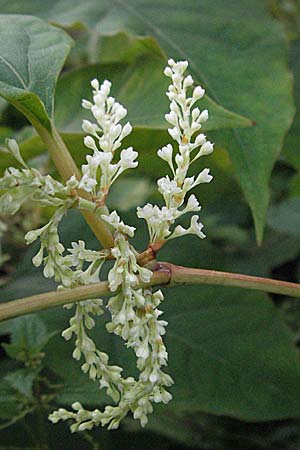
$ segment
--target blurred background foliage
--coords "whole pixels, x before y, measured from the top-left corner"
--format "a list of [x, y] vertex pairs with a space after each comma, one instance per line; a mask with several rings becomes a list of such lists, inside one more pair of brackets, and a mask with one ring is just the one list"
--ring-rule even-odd
[[[161, 73], [168, 57], [189, 59], [192, 76], [206, 89], [208, 97], [200, 106], [209, 108], [210, 117], [205, 130], [216, 144], [214, 153], [205, 161], [214, 175], [214, 183], [199, 190], [207, 239], [201, 242], [190, 236], [162, 249], [160, 259], [187, 266], [233, 271], [299, 282], [300, 220], [300, 0], [186, 0], [127, 0], [58, 0], [47, 3], [41, 0], [0, 0], [0, 14], [34, 15], [64, 30], [75, 40], [57, 85], [55, 99], [55, 122], [77, 163], [83, 163], [86, 151], [82, 143], [81, 121], [88, 113], [80, 108], [81, 99], [90, 97], [89, 80], [96, 77], [113, 81], [113, 94], [127, 107], [134, 130], [127, 143], [139, 150], [139, 171], [120, 180], [109, 196], [109, 207], [118, 209], [126, 222], [139, 227], [134, 241], [139, 249], [146, 245], [145, 228], [135, 217], [135, 207], [148, 201], [159, 201], [155, 188], [155, 179], [166, 172], [156, 155], [157, 149], [169, 141], [164, 116], [169, 106], [164, 94], [168, 83]], [[167, 336], [171, 372], [175, 381], [172, 403], [156, 408], [145, 431], [129, 418], [119, 431], [110, 432], [100, 429], [90, 433], [71, 435], [65, 424], [51, 425], [46, 416], [55, 408], [78, 400], [88, 407], [100, 407], [108, 400], [81, 372], [79, 365], [71, 358], [72, 344], [64, 342], [59, 333], [66, 326], [70, 312], [61, 308], [8, 321], [0, 325], [1, 340], [0, 359], [0, 449], [83, 450], [195, 449], [200, 450], [300, 450], [300, 364], [298, 347], [300, 343], [300, 309], [298, 300], [222, 287], [197, 286], [167, 291], [163, 308], [169, 324]], [[44, 222], [51, 211], [38, 209], [28, 202], [22, 212], [12, 218], [0, 217], [1, 302], [53, 289], [55, 285], [30, 263], [36, 248], [25, 249], [23, 234]], [[0, 143], [12, 135], [19, 141], [23, 157], [44, 173], [56, 174], [43, 143], [24, 117], [6, 101], [0, 100]], [[104, 332], [105, 317], [100, 319], [94, 336], [116, 363], [123, 363], [134, 373], [134, 361], [118, 340]], [[61, 226], [62, 241], [68, 246], [72, 240], [84, 239], [90, 248], [97, 248], [97, 242], [79, 215], [72, 211]], [[0, 172], [14, 162], [4, 152], [0, 157]], [[15, 51], [14, 45], [1, 38], [0, 52]], [[18, 25], [18, 15], [11, 19]]]

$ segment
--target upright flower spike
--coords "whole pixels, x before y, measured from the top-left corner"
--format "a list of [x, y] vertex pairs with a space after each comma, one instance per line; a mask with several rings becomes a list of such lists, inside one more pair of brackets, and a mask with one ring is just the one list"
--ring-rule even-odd
[[137, 167], [138, 164], [136, 160], [138, 153], [131, 147], [121, 150], [120, 157], [118, 162], [113, 162], [115, 153], [121, 146], [123, 139], [131, 133], [132, 127], [128, 121], [123, 127], [119, 122], [127, 116], [127, 110], [110, 95], [111, 83], [105, 80], [100, 87], [99, 80], [95, 79], [91, 82], [93, 90], [93, 103], [86, 100], [82, 100], [82, 106], [91, 111], [97, 123], [92, 123], [87, 120], [83, 120], [82, 129], [89, 135], [84, 138], [84, 145], [93, 151], [93, 154], [86, 157], [87, 164], [82, 166], [83, 175], [79, 185], [83, 189], [92, 194], [100, 203], [104, 204], [106, 197], [111, 186], [121, 174], [128, 169]]
[[200, 211], [200, 206], [195, 196], [191, 195], [187, 200], [186, 207], [181, 208], [185, 202], [187, 193], [199, 184], [211, 182], [212, 178], [207, 168], [201, 171], [196, 178], [187, 176], [190, 165], [201, 157], [210, 154], [213, 150], [213, 144], [206, 140], [206, 136], [200, 132], [202, 125], [208, 118], [208, 110], [201, 110], [194, 104], [204, 96], [205, 91], [199, 85], [193, 89], [194, 80], [190, 75], [184, 75], [189, 63], [185, 61], [176, 62], [171, 58], [163, 73], [172, 80], [167, 92], [170, 103], [170, 112], [164, 116], [172, 127], [167, 130], [176, 144], [178, 151], [173, 158], [174, 152], [173, 146], [169, 144], [158, 150], [158, 156], [169, 164], [173, 179], [167, 175], [157, 181], [159, 191], [163, 196], [165, 204], [162, 208], [149, 204], [137, 209], [137, 216], [146, 220], [148, 226], [150, 238], [150, 244], [159, 243], [186, 234], [195, 234], [201, 238], [205, 237], [201, 230], [203, 226], [198, 220], [198, 216], [193, 216], [190, 227], [186, 229], [178, 225], [172, 233], [171, 227], [179, 217], [186, 213]]

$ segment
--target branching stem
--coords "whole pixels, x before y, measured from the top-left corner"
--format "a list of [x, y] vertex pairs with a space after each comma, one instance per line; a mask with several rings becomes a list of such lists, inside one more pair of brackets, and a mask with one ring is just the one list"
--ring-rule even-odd
[[[179, 266], [168, 263], [158, 263], [156, 269], [153, 274], [150, 284], [152, 286], [159, 286], [170, 287], [178, 285], [191, 284], [202, 284], [228, 286], [259, 290], [294, 297], [300, 297], [300, 284], [241, 274], [190, 268]], [[66, 304], [104, 296], [110, 294], [108, 284], [106, 281], [61, 291], [53, 291], [4, 303], [0, 305], [0, 321]]]
[[[79, 180], [81, 177], [80, 172], [61, 137], [53, 125], [51, 133], [37, 122], [32, 122], [38, 133], [48, 149], [51, 157], [60, 175], [65, 182], [73, 175]], [[114, 242], [112, 234], [108, 228], [97, 215], [93, 212], [82, 210], [82, 213], [86, 221], [104, 248], [110, 248], [114, 246]], [[91, 200], [91, 196], [85, 190], [79, 190], [78, 193], [83, 199]]]

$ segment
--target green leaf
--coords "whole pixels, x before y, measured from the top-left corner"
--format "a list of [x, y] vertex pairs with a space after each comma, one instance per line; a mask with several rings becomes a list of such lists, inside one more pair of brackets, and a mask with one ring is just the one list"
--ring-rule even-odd
[[53, 95], [56, 82], [71, 45], [71, 40], [65, 32], [44, 22], [36, 17], [12, 15], [0, 15], [0, 95], [15, 106], [32, 122], [38, 123], [47, 129], [51, 129], [50, 121], [53, 114]]
[[35, 373], [29, 370], [19, 369], [21, 370], [16, 370], [2, 378], [0, 384], [0, 419], [9, 419], [18, 416], [22, 411], [22, 404], [26, 403], [27, 401], [32, 399], [33, 395], [32, 391], [33, 383], [35, 377]]
[[33, 393], [32, 391], [33, 383], [36, 373], [32, 371], [24, 369], [17, 370], [9, 374], [4, 377], [4, 381], [13, 389], [20, 394], [28, 398], [29, 399], [33, 399]]
[[237, 417], [244, 420], [269, 420], [299, 416], [299, 392], [296, 386], [299, 382], [300, 370], [296, 352], [292, 345], [290, 336], [274, 307], [264, 294], [227, 289], [201, 287], [201, 288], [181, 288], [169, 294], [170, 301], [165, 304], [165, 314], [169, 322], [167, 341], [170, 357], [170, 370], [174, 375], [176, 383], [173, 390], [174, 400], [173, 408], [186, 409], [188, 400], [188, 407], [216, 414], [222, 414]]
[[8, 382], [2, 379], [0, 383], [0, 419], [8, 419], [18, 414], [19, 413], [19, 409], [18, 404], [16, 400], [16, 393], [14, 389], [12, 388]]
[[53, 335], [53, 333], [48, 333], [45, 325], [41, 319], [34, 315], [26, 315], [28, 316], [18, 318], [13, 321], [11, 337], [11, 342], [8, 344], [3, 344], [7, 354], [12, 358], [20, 360], [26, 363], [29, 361], [40, 357], [41, 350], [45, 347], [48, 342]]
[[[112, 94], [128, 109], [128, 118], [134, 127], [143, 127], [159, 129], [167, 129], [168, 125], [164, 117], [169, 109], [169, 102], [165, 93], [170, 81], [164, 76], [163, 71], [166, 64], [166, 58], [161, 55], [149, 55], [141, 57], [131, 64], [99, 64], [83, 67], [68, 73], [59, 80], [56, 92], [56, 125], [61, 132], [77, 132], [81, 130], [82, 119], [87, 118], [89, 113], [80, 106], [82, 98], [91, 98], [91, 92], [90, 81], [97, 76], [101, 82], [108, 78], [112, 83]], [[253, 123], [248, 119], [231, 112], [218, 105], [207, 96], [197, 105], [202, 109], [208, 108], [210, 115], [209, 121], [203, 127], [204, 131], [214, 130], [222, 128], [243, 127], [249, 127]]]

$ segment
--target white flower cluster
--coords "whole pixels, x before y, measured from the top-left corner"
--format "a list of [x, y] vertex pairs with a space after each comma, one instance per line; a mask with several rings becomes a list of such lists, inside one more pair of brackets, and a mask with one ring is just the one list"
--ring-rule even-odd
[[[75, 335], [75, 346], [73, 357], [78, 360], [83, 359], [82, 370], [93, 380], [97, 380], [100, 389], [105, 389], [116, 405], [106, 406], [104, 410], [86, 411], [78, 401], [72, 405], [74, 413], [61, 408], [50, 415], [51, 422], [72, 419], [71, 431], [83, 431], [100, 424], [114, 430], [130, 411], [143, 427], [153, 409], [153, 402], [168, 403], [172, 397], [166, 388], [172, 385], [172, 378], [162, 370], [167, 365], [168, 355], [162, 338], [168, 322], [160, 319], [162, 312], [158, 308], [164, 297], [161, 291], [154, 291], [149, 287], [152, 271], [138, 263], [138, 254], [128, 239], [134, 236], [135, 228], [124, 224], [116, 212], [103, 214], [106, 197], [113, 182], [126, 170], [137, 166], [137, 152], [131, 147], [121, 150], [118, 159], [115, 155], [122, 145], [122, 140], [130, 134], [132, 128], [128, 121], [123, 127], [120, 123], [126, 116], [127, 110], [110, 96], [111, 83], [105, 80], [102, 85], [96, 79], [91, 82], [93, 90], [93, 103], [83, 99], [83, 107], [91, 110], [96, 122], [83, 121], [83, 130], [89, 135], [84, 138], [84, 144], [94, 152], [86, 157], [86, 163], [82, 167], [83, 176], [79, 182], [73, 177], [64, 185], [49, 176], [42, 176], [37, 170], [28, 168], [21, 155], [17, 143], [13, 140], [8, 141], [8, 150], [24, 168], [20, 170], [10, 167], [0, 179], [0, 212], [14, 214], [28, 197], [41, 205], [56, 207], [56, 211], [47, 224], [26, 234], [27, 244], [40, 238], [41, 248], [32, 260], [35, 266], [44, 265], [44, 277], [54, 277], [62, 289], [69, 288], [99, 281], [101, 268], [106, 259], [114, 259], [114, 264], [108, 275], [109, 288], [114, 294], [106, 304], [112, 318], [107, 325], [107, 331], [121, 337], [128, 348], [132, 348], [137, 358], [138, 379], [122, 377], [122, 367], [110, 365], [108, 355], [98, 349], [88, 333], [95, 325], [94, 317], [103, 314], [103, 299], [93, 299], [79, 302], [75, 306], [75, 313], [62, 336], [68, 341]], [[165, 204], [162, 208], [148, 204], [137, 210], [137, 215], [147, 221], [150, 237], [150, 244], [162, 243], [166, 240], [189, 233], [195, 234], [201, 238], [205, 237], [197, 214], [192, 216], [190, 226], [186, 229], [179, 225], [173, 227], [176, 220], [186, 213], [200, 212], [200, 206], [194, 194], [186, 198], [188, 192], [200, 184], [210, 182], [212, 178], [206, 168], [197, 177], [187, 175], [190, 165], [200, 157], [213, 152], [213, 146], [200, 131], [202, 124], [208, 117], [207, 110], [201, 111], [194, 104], [204, 96], [204, 90], [199, 86], [192, 89], [193, 81], [191, 76], [184, 76], [188, 63], [170, 60], [164, 74], [173, 80], [167, 92], [170, 102], [170, 113], [165, 116], [172, 127], [167, 131], [176, 142], [177, 152], [170, 143], [158, 151], [158, 156], [169, 164], [171, 175], [158, 179], [158, 190], [162, 194]], [[73, 207], [80, 208], [84, 205], [89, 210], [95, 211], [114, 233], [114, 245], [113, 249], [97, 251], [86, 249], [84, 241], [73, 242], [67, 253], [59, 238], [58, 227], [61, 220], [68, 210]], [[90, 200], [79, 198], [78, 187], [92, 194]]]
[[25, 239], [28, 245], [40, 238], [41, 245], [37, 254], [33, 257], [32, 262], [37, 267], [44, 263], [44, 268], [43, 273], [46, 278], [50, 278], [54, 277], [57, 282], [62, 282], [63, 286], [67, 288], [73, 286], [73, 272], [67, 263], [65, 258], [63, 255], [65, 248], [59, 241], [58, 226], [62, 218], [66, 212], [66, 208], [63, 206], [58, 209], [46, 225], [38, 229], [30, 231], [25, 235]]
[[122, 368], [115, 366], [109, 366], [108, 362], [109, 358], [107, 354], [98, 350], [94, 342], [87, 334], [86, 329], [90, 330], [95, 327], [95, 322], [92, 316], [99, 316], [104, 313], [102, 307], [103, 303], [102, 299], [91, 300], [77, 303], [75, 315], [70, 320], [70, 327], [65, 330], [62, 334], [66, 340], [70, 340], [74, 333], [76, 336], [75, 349], [72, 356], [78, 361], [82, 355], [85, 361], [81, 367], [84, 373], [88, 373], [89, 377], [93, 380], [98, 379], [100, 389], [106, 388], [106, 392], [115, 401], [119, 401], [119, 393], [117, 387], [121, 379]]
[[59, 207], [65, 204], [67, 200], [71, 205], [75, 200], [70, 197], [72, 190], [77, 187], [78, 183], [74, 177], [73, 177], [64, 185], [48, 175], [44, 176], [37, 170], [33, 168], [26, 168], [21, 170], [11, 167], [5, 170], [4, 176], [0, 180], [0, 212], [6, 214], [15, 214], [25, 201], [29, 199], [36, 202], [41, 206], [52, 206]]
[[[68, 249], [69, 254], [66, 255], [65, 259], [67, 264], [75, 269], [74, 272], [74, 284], [80, 284], [84, 285], [86, 284], [99, 282], [101, 269], [110, 251], [104, 249], [100, 251], [91, 250], [85, 248], [85, 242], [80, 240], [78, 243], [74, 242], [71, 243], [72, 247]], [[86, 268], [83, 267], [88, 263]]]
[[114, 292], [121, 288], [119, 292], [109, 300], [107, 307], [110, 311], [112, 320], [107, 325], [107, 330], [123, 338], [126, 342], [126, 346], [134, 349], [137, 359], [137, 366], [140, 372], [139, 380], [135, 380], [131, 377], [125, 379], [121, 377], [121, 368], [117, 366], [108, 366], [108, 355], [95, 349], [95, 343], [85, 334], [83, 322], [88, 329], [94, 326], [94, 321], [87, 314], [80, 311], [71, 319], [70, 326], [63, 334], [68, 340], [74, 332], [77, 337], [75, 350], [73, 355], [78, 360], [82, 353], [86, 361], [81, 368], [89, 374], [91, 378], [100, 380], [100, 388], [106, 387], [108, 393], [118, 405], [114, 406], [106, 406], [103, 412], [85, 410], [80, 403], [76, 402], [72, 405], [75, 412], [70, 412], [62, 408], [51, 414], [50, 419], [55, 423], [60, 420], [72, 419], [76, 421], [71, 426], [71, 431], [83, 431], [99, 424], [103, 426], [107, 425], [110, 430], [118, 427], [121, 420], [131, 411], [135, 419], [139, 419], [143, 427], [148, 421], [147, 416], [153, 411], [152, 402], [162, 402], [167, 403], [172, 398], [165, 388], [173, 383], [171, 377], [162, 371], [162, 367], [167, 365], [167, 353], [161, 336], [165, 333], [166, 322], [158, 319], [163, 312], [157, 309], [164, 296], [161, 291], [153, 292], [149, 289], [138, 288], [139, 279], [145, 283], [149, 282], [152, 275], [151, 271], [138, 265], [136, 259], [136, 252], [127, 240], [127, 236], [133, 236], [135, 228], [125, 225], [115, 211], [108, 216], [102, 218], [115, 228], [115, 247], [111, 250], [116, 262], [108, 275], [110, 290]]
[[[46, 225], [38, 229], [30, 231], [25, 235], [26, 243], [31, 244], [39, 238], [41, 243], [40, 251], [35, 255], [32, 260], [33, 264], [38, 267], [44, 263], [44, 277], [49, 278], [54, 277], [55, 281], [63, 283], [61, 288], [69, 288], [81, 285], [98, 282], [100, 271], [105, 260], [109, 253], [109, 250], [96, 251], [85, 249], [85, 244], [82, 240], [77, 243], [72, 242], [72, 248], [67, 250], [70, 252], [64, 256], [65, 249], [60, 241], [58, 231], [58, 225], [68, 209], [68, 204], [57, 209], [53, 216]], [[88, 267], [84, 269], [84, 263], [88, 263]]]
[[85, 132], [90, 134], [84, 138], [84, 143], [89, 149], [93, 150], [93, 155], [88, 155], [86, 159], [88, 164], [82, 166], [83, 175], [79, 186], [85, 190], [92, 193], [95, 198], [100, 202], [104, 202], [110, 187], [113, 183], [125, 170], [137, 167], [138, 163], [135, 160], [139, 154], [131, 147], [121, 150], [118, 163], [113, 163], [114, 154], [121, 146], [123, 139], [131, 133], [132, 127], [128, 121], [123, 127], [119, 122], [127, 116], [127, 110], [110, 95], [111, 82], [105, 80], [100, 87], [98, 80], [94, 79], [91, 83], [93, 90], [93, 103], [83, 99], [82, 104], [84, 108], [90, 109], [97, 122], [96, 124], [84, 119], [82, 127]]
[[162, 208], [149, 204], [137, 209], [137, 216], [146, 220], [148, 226], [151, 244], [191, 233], [203, 238], [205, 237], [202, 231], [203, 226], [198, 220], [198, 215], [193, 215], [188, 230], [179, 225], [173, 231], [169, 230], [179, 217], [189, 212], [198, 212], [201, 208], [194, 194], [189, 197], [185, 206], [181, 209], [184, 204], [187, 193], [201, 183], [209, 183], [212, 179], [208, 168], [204, 169], [196, 178], [187, 176], [190, 165], [202, 156], [210, 154], [213, 150], [213, 144], [207, 140], [204, 134], [198, 133], [202, 125], [208, 118], [207, 110], [200, 111], [194, 104], [203, 97], [205, 91], [199, 86], [195, 87], [189, 97], [188, 92], [192, 87], [194, 82], [191, 76], [183, 76], [189, 64], [185, 61], [176, 62], [170, 59], [164, 73], [172, 80], [167, 93], [170, 103], [170, 111], [165, 117], [172, 127], [168, 129], [170, 136], [176, 141], [179, 151], [174, 155], [173, 145], [169, 144], [158, 150], [158, 156], [169, 164], [172, 174], [171, 180], [168, 175], [158, 180], [158, 189], [164, 198], [165, 204]]

